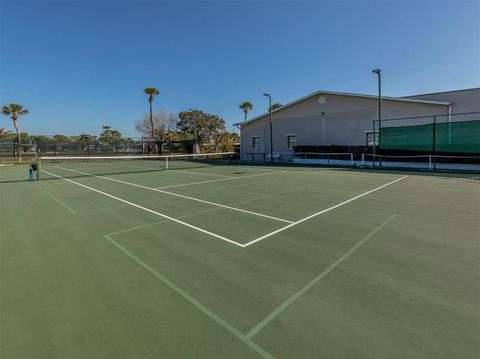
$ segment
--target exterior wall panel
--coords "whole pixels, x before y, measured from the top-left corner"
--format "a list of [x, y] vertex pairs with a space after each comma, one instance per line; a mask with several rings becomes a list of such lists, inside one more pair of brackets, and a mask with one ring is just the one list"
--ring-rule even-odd
[[[324, 95], [318, 94], [286, 108], [273, 111], [273, 150], [277, 153], [293, 152], [287, 148], [287, 135], [297, 134], [297, 146], [308, 145], [335, 145], [362, 146], [366, 145], [366, 131], [372, 131], [373, 122], [378, 116], [378, 104], [376, 99], [372, 98], [326, 94]], [[251, 122], [248, 122], [241, 127], [241, 144], [242, 158], [247, 160], [251, 158], [251, 153], [258, 152], [268, 153], [270, 149], [269, 126], [269, 116], [267, 114]], [[384, 119], [391, 118], [438, 115], [448, 115], [448, 105], [443, 105], [397, 101], [385, 99], [382, 102], [382, 115]], [[261, 136], [260, 150], [252, 150], [252, 136]], [[321, 95], [326, 98], [326, 104], [320, 104], [318, 100]]]
[[410, 96], [407, 98], [414, 99], [426, 100], [441, 101], [446, 101], [452, 103], [452, 113], [480, 112], [480, 88], [469, 89], [429, 94]]

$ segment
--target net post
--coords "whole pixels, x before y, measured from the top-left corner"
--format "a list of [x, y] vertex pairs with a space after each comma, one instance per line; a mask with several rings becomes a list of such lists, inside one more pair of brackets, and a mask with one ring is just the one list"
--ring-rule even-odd
[[431, 155], [428, 156], [429, 160], [429, 170], [432, 170], [432, 159]]
[[169, 168], [169, 164], [168, 157], [165, 157], [166, 163], [166, 170], [170, 169]]
[[361, 155], [361, 162], [363, 168], [365, 165], [365, 155], [363, 152]]
[[355, 166], [354, 165], [354, 157], [353, 153], [350, 153], [350, 159], [351, 167]]

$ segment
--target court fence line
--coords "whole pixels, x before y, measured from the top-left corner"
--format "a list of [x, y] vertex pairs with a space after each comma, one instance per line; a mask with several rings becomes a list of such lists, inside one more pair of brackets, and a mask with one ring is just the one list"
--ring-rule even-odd
[[447, 171], [476, 172], [480, 173], [480, 155], [446, 155], [429, 153], [425, 154], [399, 155], [374, 154], [365, 152], [275, 152], [272, 160], [270, 153], [258, 152], [246, 152], [241, 155], [241, 163], [261, 164], [296, 165], [338, 167], [355, 168], [398, 169], [432, 171]]

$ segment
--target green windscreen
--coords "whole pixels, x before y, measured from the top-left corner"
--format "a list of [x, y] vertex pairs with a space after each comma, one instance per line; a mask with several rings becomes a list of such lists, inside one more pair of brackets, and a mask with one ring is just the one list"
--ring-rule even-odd
[[[435, 124], [431, 123], [429, 124], [405, 126], [391, 127], [381, 127], [381, 148], [386, 149], [409, 150], [428, 151], [466, 153], [480, 153], [480, 120], [472, 121], [450, 122], [444, 122]], [[432, 148], [435, 139], [435, 149]]]

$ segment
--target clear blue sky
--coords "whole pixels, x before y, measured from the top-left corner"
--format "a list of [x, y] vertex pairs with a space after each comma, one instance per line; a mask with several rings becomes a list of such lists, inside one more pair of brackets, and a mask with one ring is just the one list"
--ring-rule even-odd
[[[21, 120], [21, 130], [37, 134], [78, 134], [82, 132], [98, 134], [102, 125], [107, 124], [127, 135], [135, 135], [134, 121], [149, 110], [143, 87], [154, 86], [162, 91], [153, 105], [175, 113], [193, 107], [221, 115], [229, 125], [243, 118], [238, 104], [247, 99], [255, 105], [251, 116], [265, 112], [267, 104], [262, 92], [272, 92], [275, 102], [287, 103], [318, 89], [375, 94], [377, 81], [371, 71], [375, 67], [382, 67], [385, 95], [398, 96], [480, 86], [480, 2], [476, 0], [315, 0], [56, 0], [1, 0], [0, 103], [21, 102], [31, 113]], [[2, 116], [0, 127], [12, 128], [9, 118]]]

